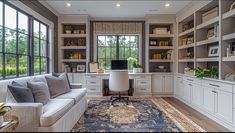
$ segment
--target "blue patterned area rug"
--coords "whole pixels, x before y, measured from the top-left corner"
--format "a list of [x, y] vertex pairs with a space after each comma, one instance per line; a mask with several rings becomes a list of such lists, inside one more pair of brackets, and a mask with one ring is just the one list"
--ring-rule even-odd
[[115, 103], [115, 106], [112, 106], [109, 98], [94, 98], [91, 100], [89, 100], [88, 107], [84, 114], [77, 123], [72, 130], [72, 132], [180, 132], [184, 131], [197, 132], [204, 131], [204, 130], [173, 107], [161, 98], [131, 98], [129, 105], [127, 105], [124, 103]]

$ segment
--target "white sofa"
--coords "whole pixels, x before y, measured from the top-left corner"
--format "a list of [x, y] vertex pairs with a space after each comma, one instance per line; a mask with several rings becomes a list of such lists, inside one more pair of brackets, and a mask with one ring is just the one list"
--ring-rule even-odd
[[38, 78], [45, 81], [45, 75], [38, 75], [40, 76], [27, 77], [14, 79], [4, 80], [0, 81], [0, 102], [5, 102], [12, 107], [12, 110], [8, 113], [18, 116], [19, 120], [19, 124], [16, 131], [28, 132], [32, 131], [37, 132], [70, 132], [73, 127], [87, 108], [87, 104], [86, 89], [82, 88], [72, 89], [71, 92], [62, 95], [50, 100], [47, 104], [43, 106], [43, 104], [39, 103], [16, 103], [10, 92], [8, 91], [7, 86], [13, 81], [15, 81], [26, 85], [28, 81], [34, 77]]

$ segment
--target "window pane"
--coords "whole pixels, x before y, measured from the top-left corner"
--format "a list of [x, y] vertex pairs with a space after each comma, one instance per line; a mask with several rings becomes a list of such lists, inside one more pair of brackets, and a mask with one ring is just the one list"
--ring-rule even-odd
[[5, 28], [5, 52], [10, 53], [16, 53], [16, 32], [13, 30], [12, 30]]
[[1, 1], [0, 2], [0, 26], [4, 25], [3, 24], [3, 5]]
[[3, 29], [0, 25], [0, 52], [2, 52], [2, 47], [3, 43], [2, 45], [3, 37]]
[[2, 74], [3, 68], [2, 63], [3, 65], [3, 56], [1, 52], [0, 55], [0, 79], [2, 79]]
[[98, 36], [98, 46], [105, 46], [105, 41], [106, 37], [104, 36]]
[[26, 56], [19, 56], [19, 75], [22, 76], [27, 76], [28, 70], [28, 57]]
[[46, 40], [47, 30], [46, 26], [42, 24], [41, 25], [40, 29], [41, 27], [41, 39]]
[[111, 46], [116, 47], [117, 41], [117, 40], [116, 36], [107, 36], [106, 41], [106, 46]]
[[42, 40], [41, 41], [41, 56], [46, 57], [46, 50], [47, 52], [46, 45], [46, 41]]
[[28, 29], [28, 17], [25, 15], [19, 12], [18, 15], [19, 23], [18, 28], [19, 26], [19, 32], [27, 34], [29, 33], [27, 33]]
[[16, 77], [16, 55], [8, 54], [6, 54], [5, 57], [5, 65], [6, 69], [5, 73], [7, 78], [11, 78]]
[[40, 61], [39, 57], [34, 57], [34, 74], [39, 74], [40, 72]]
[[41, 63], [41, 71], [42, 73], [46, 73], [47, 63], [47, 59], [46, 58], [42, 58]]
[[34, 37], [34, 55], [39, 56], [40, 55], [39, 52], [39, 39]]
[[105, 47], [99, 47], [98, 50], [98, 58], [105, 58]]
[[34, 37], [38, 37], [39, 39], [39, 22], [35, 20], [34, 21], [34, 30], [33, 28], [34, 32]]
[[19, 54], [29, 55], [28, 54], [28, 50], [27, 52], [28, 48], [28, 36], [24, 34], [20, 34], [19, 32], [19, 38], [18, 36], [19, 41], [18, 39], [19, 46], [18, 44], [18, 50]]
[[99, 67], [100, 68], [104, 69], [105, 59], [98, 59]]
[[112, 59], [116, 59], [117, 52], [115, 47], [113, 48], [111, 48], [111, 57]]
[[119, 57], [120, 59], [124, 59], [125, 57], [125, 48], [123, 47], [119, 47]]
[[5, 4], [5, 26], [12, 29], [16, 30], [16, 21], [17, 23], [16, 18], [16, 10], [12, 8]]

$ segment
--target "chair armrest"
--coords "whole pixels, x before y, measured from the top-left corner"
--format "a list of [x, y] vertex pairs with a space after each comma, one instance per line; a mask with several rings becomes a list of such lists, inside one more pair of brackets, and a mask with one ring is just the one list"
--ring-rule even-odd
[[8, 112], [8, 114], [17, 116], [19, 120], [19, 124], [16, 130], [17, 131], [37, 131], [37, 129], [40, 125], [40, 117], [43, 113], [43, 104], [41, 103], [8, 103], [5, 105], [11, 106], [12, 109]]
[[73, 88], [71, 89], [78, 89], [82, 88], [82, 84], [80, 83], [73, 83], [69, 85]]

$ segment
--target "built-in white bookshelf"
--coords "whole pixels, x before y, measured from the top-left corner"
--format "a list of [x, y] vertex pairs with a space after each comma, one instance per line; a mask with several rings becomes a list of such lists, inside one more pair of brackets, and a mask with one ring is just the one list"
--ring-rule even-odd
[[[75, 17], [72, 17], [68, 18], [62, 18], [59, 23], [59, 50], [59, 72], [66, 72], [64, 71], [71, 72], [86, 72], [87, 65], [89, 61], [89, 22], [87, 18], [82, 18], [80, 19]], [[80, 68], [85, 68], [84, 71], [77, 71], [77, 66], [81, 65], [84, 66]], [[70, 33], [66, 32], [66, 26], [68, 26], [72, 29]]]
[[[156, 20], [147, 21], [146, 26], [147, 27], [146, 34], [147, 32], [146, 39], [147, 46], [146, 49], [147, 62], [146, 65], [146, 72], [155, 73], [155, 74], [160, 73], [172, 73], [174, 70], [174, 65], [173, 67], [174, 61], [174, 57], [175, 41], [176, 34], [175, 30], [176, 26], [176, 22], [173, 18], [169, 21], [165, 20], [161, 20], [155, 19]], [[160, 34], [156, 33], [156, 29], [160, 29], [159, 28], [167, 29], [166, 30], [167, 33], [163, 34], [159, 33]], [[164, 69], [160, 69], [159, 66], [164, 66]]]
[[[227, 74], [235, 74], [235, 9], [232, 9], [231, 6], [235, 1], [235, 0], [221, 1], [217, 0], [213, 0], [201, 8], [197, 10], [192, 14], [182, 17], [177, 20], [178, 28], [178, 36], [177, 34], [178, 42], [178, 51], [177, 49], [178, 57], [178, 73], [183, 74], [186, 67], [195, 68], [199, 67], [203, 69], [206, 68], [217, 67], [219, 71], [218, 80], [225, 80]], [[195, 42], [187, 45], [182, 45], [182, 38], [188, 35], [193, 35]], [[194, 20], [194, 27], [186, 30], [182, 31], [184, 23]], [[194, 54], [193, 58], [189, 59], [189, 58], [186, 59], [182, 58], [184, 54], [191, 50]], [[204, 13], [213, 10], [218, 12], [213, 12], [214, 16], [209, 19], [204, 17], [205, 15]], [[213, 46], [218, 48], [218, 55], [213, 55], [209, 54], [210, 50]], [[212, 35], [208, 33], [214, 33], [213, 37]]]

